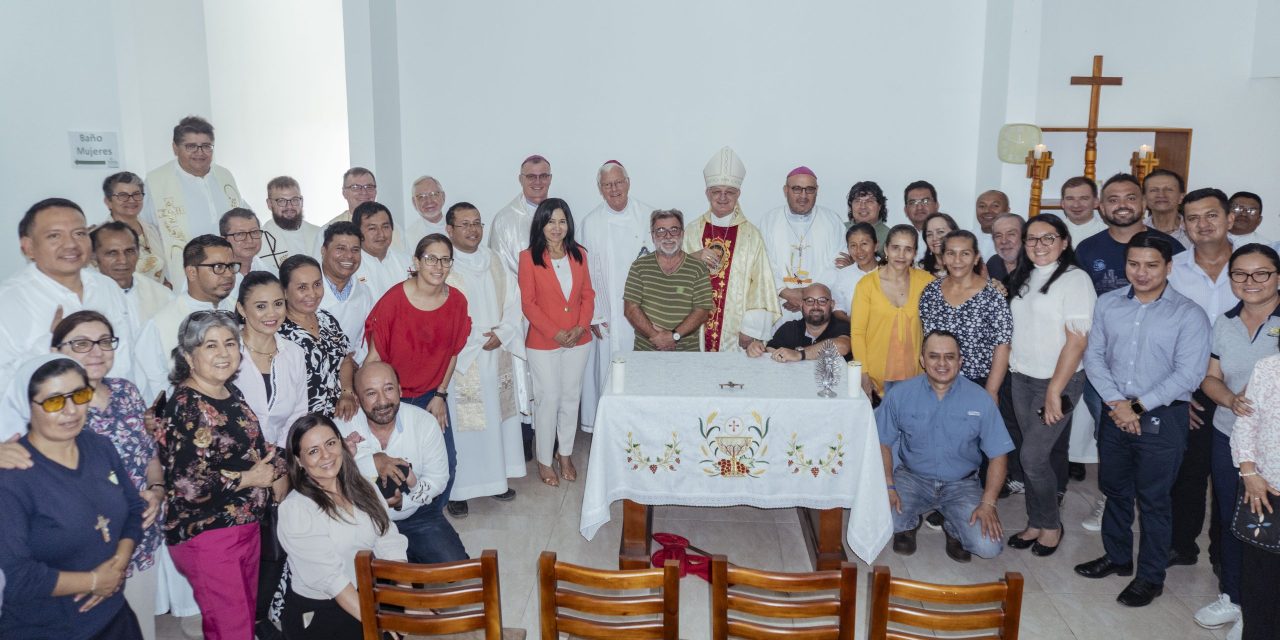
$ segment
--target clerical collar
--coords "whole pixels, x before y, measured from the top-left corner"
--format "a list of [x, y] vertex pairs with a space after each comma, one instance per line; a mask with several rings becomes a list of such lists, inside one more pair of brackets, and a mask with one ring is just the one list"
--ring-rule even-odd
[[733, 221], [735, 217], [735, 213], [731, 213], [722, 217], [716, 215], [713, 211], [710, 215], [710, 221], [713, 226], [720, 227], [729, 227], [734, 226]]
[[211, 164], [210, 169], [204, 176], [197, 176], [189, 172], [179, 164], [175, 163], [177, 170], [178, 176], [195, 181], [204, 181], [210, 178], [213, 172]]
[[812, 219], [813, 210], [811, 209], [808, 213], [802, 214], [796, 213], [788, 207], [786, 213], [789, 221], [797, 223], [802, 223], [811, 221]]
[[469, 253], [459, 250], [454, 252], [455, 266], [462, 266], [467, 268], [478, 269], [483, 268], [488, 266], [487, 255], [479, 247], [474, 251]]

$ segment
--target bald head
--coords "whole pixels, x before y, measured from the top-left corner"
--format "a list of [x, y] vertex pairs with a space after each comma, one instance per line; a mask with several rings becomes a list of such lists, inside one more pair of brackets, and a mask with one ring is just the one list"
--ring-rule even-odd
[[991, 233], [993, 221], [1001, 214], [1009, 212], [1009, 200], [1006, 194], [998, 190], [988, 190], [979, 195], [975, 204], [975, 214], [983, 233]]
[[361, 407], [372, 427], [390, 428], [394, 426], [400, 405], [400, 387], [397, 374], [389, 364], [381, 361], [368, 362], [357, 370], [354, 377], [354, 384]]
[[806, 324], [812, 327], [824, 326], [830, 321], [833, 305], [830, 289], [825, 284], [815, 283], [805, 287], [802, 291], [802, 311]]

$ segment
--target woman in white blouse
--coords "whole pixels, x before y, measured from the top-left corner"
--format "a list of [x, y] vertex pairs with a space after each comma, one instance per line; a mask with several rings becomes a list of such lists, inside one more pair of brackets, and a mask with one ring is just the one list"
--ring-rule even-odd
[[1070, 234], [1065, 224], [1054, 214], [1041, 214], [1026, 225], [1024, 247], [1017, 266], [1009, 279], [1010, 307], [1014, 323], [1010, 359], [1012, 399], [1019, 433], [1013, 434], [1025, 478], [1028, 522], [1025, 529], [1009, 538], [1009, 546], [1018, 549], [1030, 548], [1035, 555], [1048, 556], [1057, 550], [1063, 531], [1057, 499], [1059, 479], [1066, 480], [1067, 459], [1054, 459], [1051, 453], [1071, 421], [1072, 407], [1079, 403], [1084, 384], [1082, 359], [1097, 297], [1089, 277], [1074, 265], [1076, 261]]
[[297, 344], [280, 336], [278, 331], [286, 316], [286, 300], [282, 285], [275, 275], [265, 271], [252, 271], [245, 277], [239, 289], [236, 310], [242, 319], [241, 362], [235, 384], [243, 393], [246, 401], [258, 417], [264, 438], [269, 443], [282, 447], [290, 425], [308, 412], [308, 382], [305, 353]]
[[359, 472], [334, 423], [320, 414], [310, 414], [296, 421], [289, 431], [286, 458], [292, 491], [279, 507], [279, 538], [288, 555], [291, 580], [281, 619], [283, 633], [288, 640], [311, 638], [362, 638], [354, 559], [357, 552], [371, 549], [378, 558], [406, 561], [407, 541], [390, 522], [384, 499]]

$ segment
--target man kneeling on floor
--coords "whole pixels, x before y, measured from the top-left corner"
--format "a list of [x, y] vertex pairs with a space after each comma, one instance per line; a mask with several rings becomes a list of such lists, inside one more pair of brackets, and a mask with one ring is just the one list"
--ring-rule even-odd
[[[885, 471], [889, 500], [894, 512], [894, 552], [908, 556], [916, 551], [916, 535], [922, 515], [935, 509], [945, 517], [946, 552], [954, 561], [968, 562], [973, 554], [990, 559], [1002, 552], [1002, 528], [995, 504], [1005, 477], [1008, 453], [1014, 448], [995, 403], [982, 387], [959, 375], [962, 361], [956, 335], [937, 329], [924, 337], [921, 360], [925, 373], [893, 386], [875, 412]], [[984, 491], [977, 476], [983, 453], [989, 458]], [[900, 463], [894, 467], [895, 454]]]

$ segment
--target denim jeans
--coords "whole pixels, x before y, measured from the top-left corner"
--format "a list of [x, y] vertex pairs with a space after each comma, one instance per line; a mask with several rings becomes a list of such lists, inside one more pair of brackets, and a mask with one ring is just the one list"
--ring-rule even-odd
[[894, 482], [901, 504], [901, 513], [893, 513], [895, 532], [907, 531], [918, 527], [921, 515], [936, 510], [945, 518], [944, 528], [951, 537], [959, 539], [966, 550], [982, 558], [992, 558], [1000, 554], [1003, 548], [1003, 541], [986, 539], [983, 535], [980, 521], [969, 524], [973, 511], [981, 504], [983, 491], [975, 473], [963, 479], [951, 481], [939, 481], [916, 475], [900, 464], [894, 471]]
[[[1231, 533], [1231, 529], [1237, 498], [1238, 487], [1240, 480], [1238, 476], [1239, 470], [1234, 464], [1230, 446], [1230, 437], [1214, 428], [1211, 424], [1206, 424], [1200, 428], [1212, 430], [1211, 460], [1213, 489], [1216, 497], [1215, 505], [1217, 512], [1213, 515], [1219, 519], [1220, 527], [1221, 570], [1220, 591], [1229, 596], [1232, 602], [1240, 604], [1241, 600], [1242, 542]], [[1223, 407], [1218, 410], [1228, 411], [1230, 408]]]
[[408, 539], [407, 557], [410, 562], [428, 564], [468, 559], [468, 554], [459, 536], [441, 510], [431, 508], [434, 503], [419, 507], [409, 518], [395, 522], [398, 531]]
[[[446, 414], [451, 425], [443, 430], [447, 456], [449, 478], [444, 491], [431, 502], [423, 507], [442, 513], [449, 499], [454, 484], [457, 461], [457, 454], [452, 425], [452, 415], [446, 398]], [[402, 401], [426, 410], [428, 404], [435, 396], [439, 389], [434, 389], [419, 396], [413, 397], [403, 397]]]

